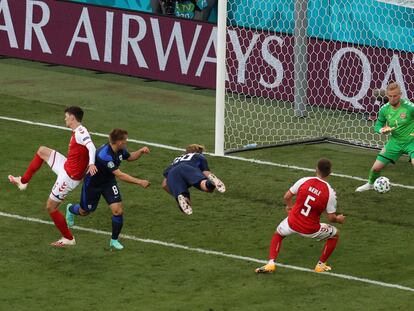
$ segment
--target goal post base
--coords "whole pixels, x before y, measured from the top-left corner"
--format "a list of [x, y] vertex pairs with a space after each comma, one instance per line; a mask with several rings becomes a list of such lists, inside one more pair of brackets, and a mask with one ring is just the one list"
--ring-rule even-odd
[[254, 145], [250, 144], [245, 146], [241, 148], [230, 149], [225, 151], [225, 155], [242, 152], [247, 151], [259, 150], [264, 149], [280, 147], [298, 145], [302, 145], [300, 144], [306, 145], [328, 143], [335, 144], [353, 147], [367, 149], [376, 150], [380, 150], [380, 148], [367, 144], [360, 142], [353, 142], [345, 140], [338, 139], [330, 137], [320, 137], [320, 138], [300, 140], [284, 142], [274, 144], [264, 145]]

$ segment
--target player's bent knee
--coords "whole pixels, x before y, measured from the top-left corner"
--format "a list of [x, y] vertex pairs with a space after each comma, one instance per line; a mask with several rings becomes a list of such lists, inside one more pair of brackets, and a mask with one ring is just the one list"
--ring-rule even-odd
[[115, 216], [119, 216], [123, 214], [123, 208], [121, 204], [117, 203], [118, 204], [111, 205], [110, 207], [113, 215]]
[[40, 156], [43, 160], [47, 161], [52, 151], [50, 148], [44, 146], [40, 146], [38, 150], [37, 151], [37, 155]]
[[379, 172], [383, 169], [385, 168], [386, 164], [383, 163], [383, 162], [376, 160], [373, 165], [371, 169], [375, 172]]
[[40, 146], [37, 151], [37, 154], [40, 156], [45, 153], [45, 151], [47, 147], [43, 146]]
[[379, 167], [374, 165], [372, 168], [372, 171], [377, 172], [379, 172], [383, 169]]
[[45, 208], [49, 214], [55, 211], [57, 208], [52, 207], [47, 205]]
[[54, 201], [49, 198], [46, 204], [46, 210], [50, 213], [51, 213], [58, 209], [60, 202], [58, 202]]

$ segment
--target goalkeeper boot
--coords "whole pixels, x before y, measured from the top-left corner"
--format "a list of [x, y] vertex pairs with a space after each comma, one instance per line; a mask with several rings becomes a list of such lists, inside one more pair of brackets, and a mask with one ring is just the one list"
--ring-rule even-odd
[[332, 270], [331, 266], [327, 265], [326, 263], [318, 262], [318, 263], [315, 267], [314, 271], [318, 273], [327, 272]]
[[179, 195], [178, 195], [177, 199], [179, 206], [180, 210], [184, 213], [188, 215], [191, 215], [193, 212], [188, 198], [181, 194]]
[[115, 239], [111, 239], [110, 242], [110, 249], [114, 248], [116, 250], [121, 250], [125, 247], [116, 239], [115, 241]]
[[62, 238], [55, 242], [53, 242], [49, 245], [57, 247], [73, 246], [76, 245], [76, 242], [74, 237], [72, 240], [67, 239], [63, 237]]
[[11, 183], [17, 186], [21, 191], [26, 190], [27, 186], [28, 185], [21, 182], [21, 177], [15, 177], [11, 175], [9, 175], [8, 178], [10, 183]]
[[373, 189], [373, 185], [369, 183], [367, 183], [363, 185], [357, 188], [356, 188], [355, 192], [363, 192], [368, 190], [372, 190]]
[[265, 265], [256, 269], [255, 270], [256, 273], [273, 273], [276, 269], [276, 265], [274, 263], [272, 264], [273, 263], [269, 263]]
[[216, 188], [220, 193], [224, 193], [226, 190], [224, 183], [218, 178], [213, 174], [210, 174], [208, 177], [209, 181], [214, 184]]
[[70, 203], [68, 204], [67, 204], [66, 208], [66, 212], [65, 216], [67, 224], [68, 227], [71, 228], [74, 226], [74, 214], [72, 214], [72, 211], [71, 213], [69, 208], [73, 205]]

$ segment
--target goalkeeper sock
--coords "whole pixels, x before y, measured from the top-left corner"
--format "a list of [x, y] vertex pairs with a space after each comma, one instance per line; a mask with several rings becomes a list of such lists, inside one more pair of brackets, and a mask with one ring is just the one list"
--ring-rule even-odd
[[376, 179], [380, 176], [381, 172], [379, 171], [380, 172], [373, 171], [371, 168], [368, 180], [368, 183], [372, 185]]

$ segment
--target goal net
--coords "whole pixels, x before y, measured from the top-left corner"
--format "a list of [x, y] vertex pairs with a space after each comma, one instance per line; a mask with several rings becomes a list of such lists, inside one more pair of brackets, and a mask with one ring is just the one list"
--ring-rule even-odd
[[[403, 98], [413, 98], [414, 86], [414, 1], [382, 0], [337, 0], [317, 1], [295, 0], [227, 0], [225, 79], [222, 84], [224, 91], [224, 124], [215, 124], [224, 127], [224, 153], [252, 148], [309, 142], [328, 141], [380, 149], [387, 138], [374, 132], [373, 125], [382, 102], [373, 97], [374, 89], [384, 89], [389, 82], [396, 81], [401, 85]], [[223, 70], [218, 59], [218, 71]]]

